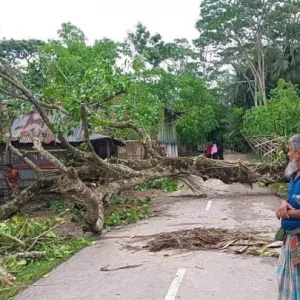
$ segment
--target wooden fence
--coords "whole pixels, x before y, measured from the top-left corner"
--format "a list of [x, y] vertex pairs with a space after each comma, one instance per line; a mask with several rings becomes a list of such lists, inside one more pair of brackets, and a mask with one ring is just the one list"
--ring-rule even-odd
[[265, 135], [260, 135], [262, 136], [244, 136], [245, 139], [256, 155], [262, 159], [262, 160], [271, 161], [277, 153], [283, 150], [283, 141], [286, 139], [282, 137], [277, 137]]

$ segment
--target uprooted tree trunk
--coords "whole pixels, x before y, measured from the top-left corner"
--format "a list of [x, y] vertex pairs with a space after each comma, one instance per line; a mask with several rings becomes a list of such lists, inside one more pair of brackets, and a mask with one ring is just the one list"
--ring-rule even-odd
[[[60, 174], [48, 177], [39, 176], [38, 182], [31, 187], [23, 191], [12, 201], [0, 208], [0, 219], [5, 219], [16, 213], [22, 206], [30, 201], [41, 189], [50, 187], [61, 195], [78, 203], [83, 204], [87, 207], [86, 223], [90, 231], [97, 232], [102, 232], [104, 221], [103, 200], [107, 201], [114, 195], [150, 180], [162, 178], [171, 177], [184, 182], [196, 195], [203, 195], [203, 191], [199, 177], [206, 178], [217, 178], [226, 183], [240, 182], [246, 184], [251, 184], [259, 181], [266, 183], [277, 182], [283, 180], [283, 171], [282, 167], [274, 164], [256, 164], [237, 161], [236, 163], [209, 159], [201, 156], [196, 158], [163, 158], [145, 161], [124, 161], [121, 163], [114, 159], [106, 163], [116, 169], [120, 168], [120, 173], [115, 178], [111, 175], [110, 182], [103, 184], [95, 184], [95, 188], [85, 182], [85, 179], [96, 178], [98, 174], [103, 176], [103, 170], [96, 165], [77, 168], [72, 167], [68, 168], [57, 164], [62, 164], [55, 158], [50, 158], [48, 153], [39, 144], [38, 148], [45, 157], [53, 162], [61, 168]], [[125, 162], [132, 167], [132, 175], [121, 172], [125, 166]], [[142, 164], [144, 169], [140, 170]], [[148, 162], [148, 168], [145, 167]]]
[[[171, 158], [162, 157], [152, 144], [151, 138], [147, 132], [132, 122], [107, 123], [108, 128], [118, 128], [135, 130], [140, 136], [142, 143], [150, 158], [146, 160], [120, 160], [115, 158], [104, 160], [97, 156], [89, 140], [88, 123], [84, 104], [81, 117], [84, 130], [85, 141], [89, 148], [89, 152], [84, 152], [71, 146], [64, 136], [58, 136], [61, 144], [81, 161], [83, 161], [83, 165], [79, 167], [69, 167], [43, 148], [39, 138], [28, 133], [31, 137], [34, 144], [34, 149], [45, 159], [55, 165], [57, 172], [51, 173], [41, 170], [27, 157], [9, 144], [10, 150], [28, 164], [37, 175], [37, 183], [21, 192], [14, 200], [0, 207], [0, 219], [5, 219], [16, 213], [42, 190], [52, 190], [67, 198], [85, 205], [87, 209], [86, 223], [89, 229], [94, 232], [101, 232], [104, 224], [103, 202], [108, 200], [114, 195], [140, 184], [156, 179], [170, 177], [183, 181], [188, 186], [197, 194], [203, 194], [201, 184], [194, 175], [204, 178], [217, 178], [226, 183], [240, 182], [248, 185], [258, 181], [266, 183], [282, 181], [283, 167], [273, 164], [261, 164], [247, 163], [239, 161], [234, 163], [209, 159], [202, 156], [191, 158], [187, 157]], [[43, 103], [37, 100], [34, 94], [24, 86], [22, 82], [16, 77], [11, 69], [0, 58], [0, 77], [15, 91], [13, 96], [34, 106], [49, 129], [54, 133], [54, 126], [50, 121], [43, 107]], [[99, 178], [105, 179], [105, 183], [99, 183]], [[95, 185], [88, 184], [87, 181], [95, 181]]]

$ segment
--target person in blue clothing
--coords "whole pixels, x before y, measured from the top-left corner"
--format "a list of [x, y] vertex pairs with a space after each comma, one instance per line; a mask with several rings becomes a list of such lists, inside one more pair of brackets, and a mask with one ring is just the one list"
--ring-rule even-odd
[[277, 269], [278, 287], [279, 288], [278, 295], [279, 300], [300, 300], [300, 245], [299, 241], [300, 235], [300, 134], [299, 134], [292, 137], [289, 141], [288, 156], [290, 161], [285, 171], [285, 175], [289, 178], [289, 184], [288, 199], [283, 201], [276, 212], [277, 219], [281, 220], [281, 227], [275, 236], [276, 240], [282, 240], [283, 244], [280, 255]]

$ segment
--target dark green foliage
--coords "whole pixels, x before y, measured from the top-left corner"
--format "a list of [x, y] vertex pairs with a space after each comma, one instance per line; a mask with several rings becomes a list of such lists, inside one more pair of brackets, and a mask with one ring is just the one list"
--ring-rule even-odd
[[139, 185], [134, 189], [138, 190], [143, 191], [150, 189], [159, 189], [165, 192], [170, 192], [177, 191], [178, 189], [178, 184], [173, 180], [169, 178], [164, 178], [166, 179], [160, 179], [154, 180], [144, 184]]
[[106, 216], [104, 225], [106, 228], [109, 227], [117, 226], [126, 224], [135, 223], [140, 220], [151, 216], [150, 206], [152, 199], [147, 197], [147, 198], [141, 200], [131, 199], [116, 199], [112, 201], [110, 209], [111, 210], [110, 215]]

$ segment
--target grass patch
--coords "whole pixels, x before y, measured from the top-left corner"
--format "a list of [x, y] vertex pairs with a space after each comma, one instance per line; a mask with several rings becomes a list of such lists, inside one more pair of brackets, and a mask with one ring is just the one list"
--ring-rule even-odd
[[288, 183], [273, 183], [268, 186], [270, 189], [271, 190], [275, 192], [283, 195], [287, 195], [288, 191]]
[[73, 204], [67, 202], [60, 198], [51, 198], [41, 203], [38, 207], [39, 210], [49, 211], [56, 212], [61, 212], [66, 210], [67, 209], [72, 209], [74, 205], [71, 205]]
[[178, 190], [178, 184], [173, 180], [169, 178], [165, 178], [163, 179], [159, 179], [150, 181], [147, 183], [141, 184], [135, 187], [135, 190], [144, 191], [148, 190], [149, 189], [159, 189], [165, 192], [173, 192]]
[[106, 228], [128, 224], [135, 223], [140, 220], [151, 216], [150, 206], [152, 199], [148, 197], [142, 200], [132, 199], [121, 199], [119, 198], [112, 201], [109, 209], [110, 211], [108, 215], [106, 216], [104, 226]]
[[[20, 217], [13, 217], [11, 220], [0, 223], [0, 250], [1, 264], [8, 273], [0, 275], [0, 299], [10, 299], [22, 289], [51, 271], [56, 266], [67, 259], [79, 250], [87, 246], [92, 244], [92, 240], [85, 238], [74, 239], [76, 238], [58, 236], [53, 231], [54, 227], [63, 222], [63, 218], [50, 218], [46, 221], [38, 221], [32, 218], [28, 219]], [[24, 257], [24, 252], [30, 255]], [[39, 253], [38, 257], [33, 255]]]

